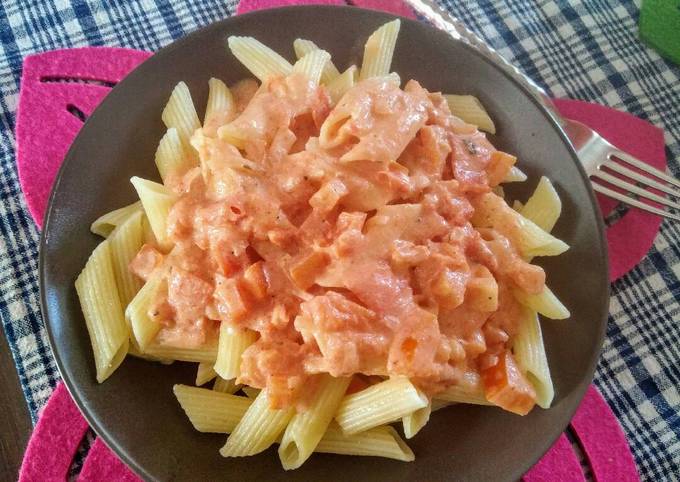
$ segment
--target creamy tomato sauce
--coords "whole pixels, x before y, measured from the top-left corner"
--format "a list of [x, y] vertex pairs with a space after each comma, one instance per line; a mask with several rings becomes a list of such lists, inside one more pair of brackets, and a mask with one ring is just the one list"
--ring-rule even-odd
[[168, 218], [168, 236], [174, 248], [167, 254], [145, 245], [130, 267], [145, 280], [155, 269], [163, 269], [164, 282], [150, 313], [163, 327], [158, 336], [159, 343], [185, 347], [214, 343], [221, 323], [258, 333], [259, 339], [243, 353], [239, 382], [267, 390], [274, 408], [300, 403], [314, 375], [390, 377], [404, 375], [429, 396], [458, 383], [479, 384], [503, 407], [523, 414], [533, 406], [534, 391], [515, 364], [508, 342], [516, 332], [521, 309], [509, 291], [516, 286], [533, 294], [542, 291], [545, 279], [543, 270], [524, 261], [517, 250], [518, 227], [508, 214], [501, 225], [474, 218], [481, 205], [510, 209], [491, 189], [505, 177], [515, 158], [497, 151], [477, 129], [452, 116], [443, 97], [410, 80], [402, 90], [389, 78], [372, 78], [356, 84], [334, 107], [324, 89], [298, 73], [258, 86], [253, 81], [240, 83], [235, 90], [236, 102], [230, 111], [216, 114], [191, 138], [201, 164], [186, 172], [174, 173], [170, 185], [179, 197]]

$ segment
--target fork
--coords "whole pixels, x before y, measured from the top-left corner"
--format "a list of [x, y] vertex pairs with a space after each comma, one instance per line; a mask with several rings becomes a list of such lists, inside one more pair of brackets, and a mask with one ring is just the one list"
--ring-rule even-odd
[[[562, 117], [545, 90], [508, 61], [455, 17], [430, 0], [405, 0], [416, 12], [436, 27], [446, 32], [453, 38], [464, 42], [498, 65], [528, 90], [530, 94], [544, 106], [569, 139], [586, 173], [589, 177], [594, 191], [632, 207], [667, 218], [680, 221], [680, 215], [661, 209], [641, 200], [645, 199], [673, 209], [680, 210], [679, 203], [648, 190], [653, 189], [680, 199], [680, 181], [662, 171], [650, 166], [624, 151], [614, 146], [593, 130], [580, 122]], [[607, 186], [607, 184], [622, 190], [627, 194]]]

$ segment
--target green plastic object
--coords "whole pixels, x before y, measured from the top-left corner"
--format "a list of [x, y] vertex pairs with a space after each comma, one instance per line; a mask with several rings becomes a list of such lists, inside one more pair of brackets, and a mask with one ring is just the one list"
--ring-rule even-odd
[[641, 39], [648, 45], [653, 48], [661, 55], [677, 64], [680, 64], [680, 0], [643, 0], [640, 17], [639, 26]]

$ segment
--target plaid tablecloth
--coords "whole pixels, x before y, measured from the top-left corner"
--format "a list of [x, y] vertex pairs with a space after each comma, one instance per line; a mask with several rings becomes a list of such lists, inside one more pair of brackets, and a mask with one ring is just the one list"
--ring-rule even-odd
[[[41, 406], [46, 402], [59, 376], [48, 345], [39, 307], [38, 268], [39, 233], [28, 214], [17, 180], [14, 131], [22, 60], [28, 54], [59, 48], [93, 45], [121, 46], [153, 51], [199, 27], [234, 14], [237, 1], [169, 0], [3, 0], [0, 4], [0, 286], [0, 316], [16, 365], [29, 409], [34, 421]], [[665, 61], [638, 41], [639, 0], [503, 0], [487, 1], [460, 0], [444, 2], [445, 6], [557, 97], [572, 97], [596, 102], [632, 113], [665, 129], [670, 171], [680, 178], [680, 68]], [[680, 224], [665, 221], [651, 251], [636, 269], [614, 284], [607, 337], [595, 381], [619, 419], [629, 440], [642, 478], [648, 480], [679, 480], [680, 461]]]

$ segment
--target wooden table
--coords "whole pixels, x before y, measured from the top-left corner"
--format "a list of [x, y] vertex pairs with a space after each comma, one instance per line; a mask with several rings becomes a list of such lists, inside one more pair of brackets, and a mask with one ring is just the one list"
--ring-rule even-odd
[[31, 422], [11, 354], [3, 333], [0, 329], [0, 408], [1, 412], [0, 417], [0, 481], [16, 481], [24, 451], [32, 429]]

